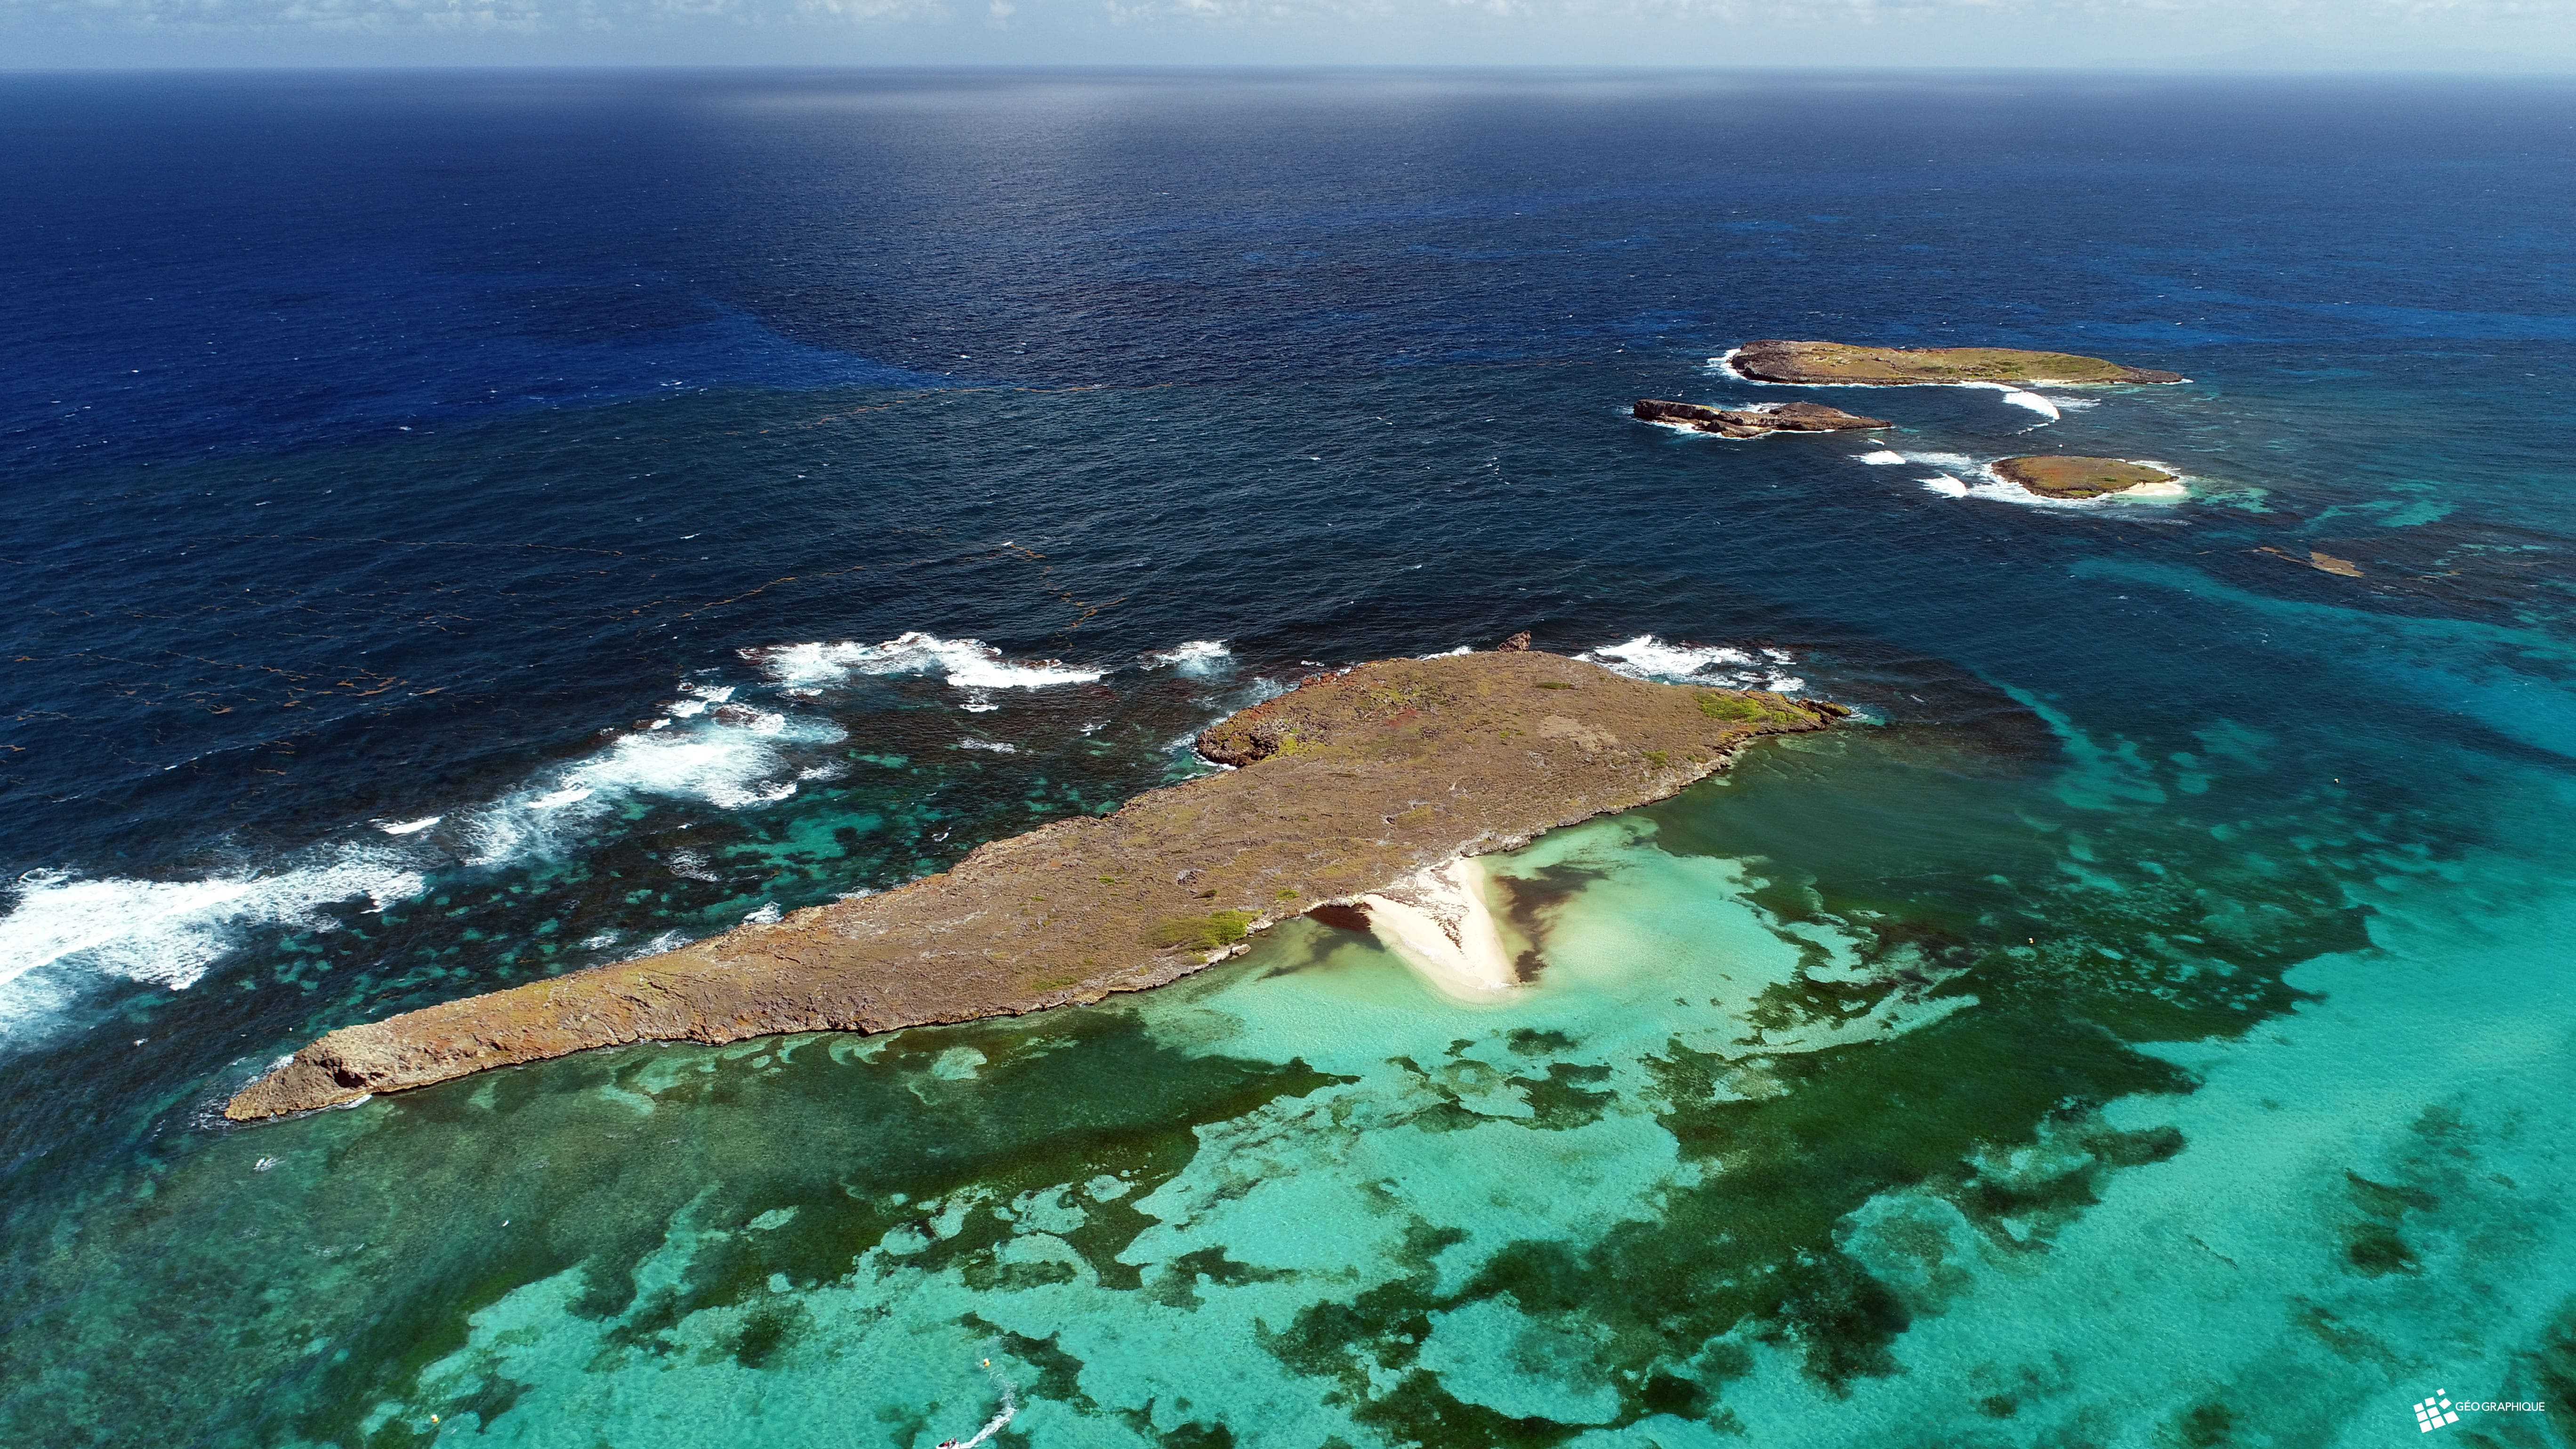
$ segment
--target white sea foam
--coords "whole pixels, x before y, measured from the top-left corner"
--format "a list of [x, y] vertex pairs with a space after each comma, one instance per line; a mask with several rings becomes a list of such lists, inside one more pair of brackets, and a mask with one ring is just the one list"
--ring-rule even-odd
[[1149, 653], [1145, 657], [1147, 668], [1173, 667], [1179, 673], [1202, 676], [1215, 673], [1231, 665], [1232, 653], [1223, 640], [1190, 640], [1166, 650]]
[[1961, 480], [1943, 475], [1918, 480], [1927, 490], [1952, 497], [1966, 497], [1970, 491], [1969, 485]]
[[996, 1413], [972, 1436], [964, 1440], [952, 1441], [956, 1449], [978, 1449], [1011, 1423], [1017, 1412], [1015, 1395], [1010, 1384], [994, 1371], [992, 1377], [1000, 1397], [1000, 1403]]
[[[377, 908], [419, 894], [432, 859], [410, 840], [453, 818], [445, 814], [372, 822], [375, 831], [402, 843], [320, 845], [276, 867], [174, 881], [92, 878], [52, 871], [35, 871], [0, 889], [0, 1031], [59, 1009], [77, 996], [83, 975], [120, 977], [178, 990], [188, 988], [253, 931], [286, 929], [328, 930], [334, 923], [324, 907], [365, 898]], [[681, 695], [648, 730], [622, 735], [589, 757], [544, 772], [503, 797], [456, 820], [469, 864], [486, 864], [551, 851], [598, 816], [638, 796], [692, 798], [721, 809], [741, 809], [788, 798], [803, 781], [833, 778], [844, 768], [831, 760], [799, 767], [789, 750], [841, 741], [846, 733], [829, 722], [731, 703], [734, 686], [682, 684]]]
[[1796, 660], [1790, 652], [1764, 647], [1758, 660], [1754, 653], [1732, 647], [1668, 643], [1649, 633], [1577, 656], [1635, 678], [1704, 684], [1743, 689], [1767, 689], [1785, 693], [1804, 690], [1806, 681], [1779, 668]]
[[[576, 793], [576, 800], [606, 795], [694, 798], [721, 809], [735, 809], [784, 798], [795, 790], [794, 782], [772, 780], [785, 764], [768, 742], [787, 734], [783, 720], [777, 729], [707, 730], [672, 736], [626, 735], [600, 755], [573, 767], [566, 788], [540, 800]], [[843, 737], [836, 727], [808, 722], [803, 732], [808, 740], [819, 743]]]
[[1755, 663], [1750, 654], [1728, 647], [1667, 643], [1647, 633], [1617, 644], [1603, 646], [1577, 656], [1635, 678], [1684, 679], [1699, 676], [1720, 666], [1746, 666]]
[[2002, 400], [2008, 404], [2024, 408], [2039, 413], [2050, 421], [2060, 420], [2061, 412], [2053, 400], [2036, 393], [2018, 389], [2006, 391]]
[[666, 931], [639, 945], [617, 959], [621, 961], [630, 961], [671, 951], [687, 943], [688, 937], [679, 930]]
[[0, 916], [0, 1024], [60, 1002], [63, 983], [46, 984], [33, 978], [78, 969], [181, 990], [191, 986], [248, 932], [260, 928], [329, 929], [321, 907], [366, 898], [377, 909], [419, 893], [425, 881], [393, 848], [341, 845], [278, 869], [173, 881], [83, 877], [55, 871], [30, 872], [15, 883], [6, 916]]
[[624, 734], [594, 755], [553, 771], [476, 813], [469, 827], [469, 863], [483, 865], [555, 850], [563, 833], [636, 796], [694, 800], [733, 811], [782, 800], [797, 792], [800, 779], [815, 777], [792, 764], [782, 747], [829, 744], [846, 738], [845, 732], [829, 722], [727, 704], [710, 718], [675, 729]]
[[908, 632], [877, 645], [846, 641], [797, 643], [738, 651], [780, 684], [808, 688], [844, 682], [855, 675], [940, 674], [954, 687], [974, 689], [1027, 688], [1094, 682], [1106, 671], [1080, 668], [1055, 660], [1019, 662], [1006, 659], [1000, 651], [975, 638], [952, 640], [925, 633]]
[[1008, 754], [1021, 753], [1019, 747], [1003, 742], [972, 738], [960, 739], [956, 747], [961, 748]]
[[1882, 449], [1859, 455], [1854, 455], [1855, 461], [1870, 465], [1900, 465], [1907, 461], [1906, 455], [1895, 451]]

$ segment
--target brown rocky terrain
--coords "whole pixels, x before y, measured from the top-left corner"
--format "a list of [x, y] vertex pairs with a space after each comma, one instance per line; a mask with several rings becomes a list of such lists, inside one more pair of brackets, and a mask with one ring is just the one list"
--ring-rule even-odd
[[2109, 458], [2049, 455], [2004, 458], [1990, 465], [1996, 475], [2033, 493], [2049, 498], [2086, 499], [2143, 488], [2161, 492], [2178, 482], [2177, 475], [2155, 466]]
[[1159, 985], [1226, 958], [1267, 925], [1329, 903], [1353, 901], [1461, 856], [1511, 849], [1550, 829], [1663, 798], [1716, 771], [1756, 736], [1825, 728], [1841, 707], [1779, 696], [1638, 682], [1571, 658], [1530, 650], [1521, 647], [1481, 654], [1375, 662], [1317, 678], [1205, 730], [1201, 753], [1233, 770], [1145, 793], [1109, 816], [1068, 818], [976, 849], [952, 869], [884, 892], [795, 913], [666, 952], [331, 1031], [234, 1097], [225, 1112], [237, 1121], [324, 1107], [494, 1068], [644, 1040], [724, 1041], [816, 1029], [869, 1032], [1011, 1014]]
[[1730, 354], [1729, 365], [1740, 375], [1753, 380], [1797, 384], [1926, 385], [1983, 382], [2025, 385], [2107, 384], [2165, 384], [2185, 381], [2179, 373], [2133, 367], [2082, 355], [1997, 348], [1909, 348], [1869, 347], [1831, 342], [1765, 339], [1747, 342]]
[[1640, 420], [1681, 425], [1732, 438], [1749, 438], [1780, 431], [1813, 432], [1872, 429], [1892, 426], [1887, 420], [1865, 417], [1815, 403], [1797, 402], [1750, 409], [1724, 409], [1667, 400], [1639, 399], [1633, 404], [1632, 415]]

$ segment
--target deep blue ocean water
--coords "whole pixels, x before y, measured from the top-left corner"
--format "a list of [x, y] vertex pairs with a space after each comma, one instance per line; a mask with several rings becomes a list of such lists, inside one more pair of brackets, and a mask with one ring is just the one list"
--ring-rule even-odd
[[[614, 74], [11, 78], [0, 84], [0, 440], [9, 634], [0, 740], [0, 1437], [17, 1444], [936, 1444], [1018, 1405], [999, 1441], [1042, 1445], [2363, 1444], [2414, 1442], [2421, 1398], [2550, 1403], [2445, 1428], [2488, 1444], [2576, 1443], [2576, 866], [2569, 430], [2576, 421], [2576, 91], [2563, 84], [1963, 76]], [[1194, 729], [1322, 665], [1491, 644], [1517, 629], [1647, 674], [1786, 686], [1861, 709], [1864, 727], [1754, 750], [1730, 779], [1496, 862], [1498, 902], [1550, 964], [1525, 1003], [1458, 1008], [1361, 943], [1297, 924], [1238, 962], [1149, 997], [977, 1028], [592, 1055], [248, 1130], [220, 1126], [221, 1099], [318, 1031], [691, 938], [944, 867], [977, 843], [1194, 773]], [[1711, 360], [1755, 336], [2065, 348], [2188, 375], [2172, 388], [1801, 392], [1744, 385]], [[2159, 459], [2191, 477], [2189, 500], [2042, 508], [1979, 485], [1982, 462], [2034, 450]], [[1626, 417], [1635, 397], [1830, 401], [1897, 421], [1885, 437], [1688, 438]]]

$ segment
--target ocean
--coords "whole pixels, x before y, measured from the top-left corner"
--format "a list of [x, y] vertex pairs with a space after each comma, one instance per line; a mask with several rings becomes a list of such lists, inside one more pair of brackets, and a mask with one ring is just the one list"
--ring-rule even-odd
[[[1873, 73], [541, 73], [9, 76], [0, 106], [0, 461], [9, 494], [0, 850], [0, 1442], [31, 1445], [1212, 1446], [2303, 1445], [2576, 1444], [2576, 514], [2567, 437], [2576, 419], [2576, 88], [2561, 82]], [[1727, 776], [1489, 860], [1496, 913], [1544, 969], [1508, 1003], [1449, 1002], [1364, 937], [1301, 919], [1233, 961], [1156, 992], [964, 1027], [601, 1051], [249, 1128], [222, 1121], [226, 1096], [323, 1030], [668, 946], [943, 869], [976, 845], [1201, 773], [1194, 731], [1323, 667], [1494, 644], [1515, 631], [1639, 676], [1781, 689], [1852, 706], [1852, 726], [1758, 745]], [[1814, 391], [1747, 384], [1716, 360], [1752, 337], [2057, 348], [2185, 374], [2173, 387]], [[1830, 402], [1896, 421], [1888, 433], [1717, 440], [1630, 420], [1634, 398]], [[2163, 461], [2191, 497], [2045, 506], [1986, 480], [1985, 462], [2048, 451]]]

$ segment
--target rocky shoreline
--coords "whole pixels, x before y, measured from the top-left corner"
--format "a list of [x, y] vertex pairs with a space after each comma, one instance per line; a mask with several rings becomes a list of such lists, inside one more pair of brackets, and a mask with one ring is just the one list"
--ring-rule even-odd
[[652, 1040], [725, 1041], [811, 1030], [871, 1032], [1013, 1014], [1159, 985], [1228, 958], [1264, 927], [1316, 908], [1409, 905], [1463, 950], [1462, 925], [1436, 881], [1458, 858], [1514, 848], [1548, 830], [1667, 797], [1722, 768], [1755, 737], [1823, 729], [1846, 710], [1778, 695], [1641, 682], [1572, 658], [1529, 650], [1519, 638], [1497, 652], [1369, 663], [1310, 680], [1205, 730], [1198, 747], [1227, 772], [1147, 792], [1109, 816], [1069, 818], [978, 848], [951, 870], [877, 894], [797, 912], [664, 953], [471, 997], [328, 1033], [232, 1097], [225, 1115], [243, 1121], [324, 1107], [585, 1050]]
[[1888, 420], [1872, 418], [1809, 402], [1795, 402], [1740, 409], [1723, 409], [1683, 402], [1641, 398], [1632, 405], [1632, 416], [1639, 420], [1680, 426], [1731, 438], [1753, 438], [1776, 432], [1822, 432], [1876, 429], [1893, 426]]
[[2078, 500], [2108, 496], [2173, 497], [2185, 494], [2178, 474], [2150, 464], [2121, 459], [2057, 455], [2005, 457], [1988, 466], [1997, 477], [2044, 498]]

